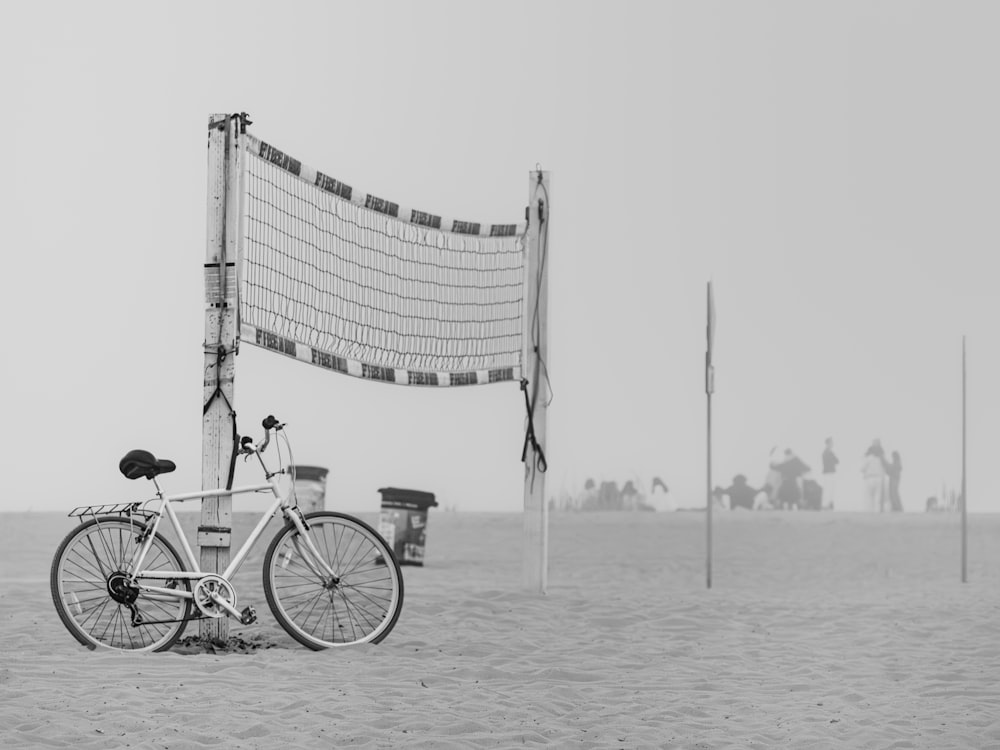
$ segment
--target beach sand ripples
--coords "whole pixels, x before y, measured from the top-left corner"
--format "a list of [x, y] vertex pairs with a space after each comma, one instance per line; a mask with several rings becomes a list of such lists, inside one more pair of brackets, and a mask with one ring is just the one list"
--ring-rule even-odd
[[406, 599], [399, 623], [383, 644], [317, 652], [302, 649], [277, 626], [266, 607], [260, 582], [260, 551], [236, 578], [240, 600], [256, 604], [261, 621], [251, 627], [232, 626], [232, 635], [265, 646], [245, 653], [124, 654], [86, 651], [65, 631], [50, 601], [47, 576], [52, 553], [72, 521], [52, 514], [9, 514], [0, 528], [0, 746], [49, 748], [399, 747], [456, 748], [542, 746], [696, 748], [1000, 748], [1000, 640], [995, 636], [1000, 607], [1000, 517], [974, 517], [970, 523], [970, 582], [960, 584], [958, 520], [947, 516], [759, 513], [717, 516], [712, 590], [705, 588], [705, 518], [699, 514], [553, 514], [549, 592], [543, 596], [521, 589], [521, 516], [517, 515], [430, 513], [426, 566], [404, 568]]

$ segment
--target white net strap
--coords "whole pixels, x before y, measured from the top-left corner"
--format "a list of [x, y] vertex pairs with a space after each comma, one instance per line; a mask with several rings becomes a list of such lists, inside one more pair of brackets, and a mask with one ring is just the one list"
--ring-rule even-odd
[[524, 225], [495, 225], [458, 221], [411, 209], [356, 190], [305, 165], [252, 136], [247, 136], [244, 188], [244, 224], [240, 278], [241, 339], [335, 371], [387, 382], [426, 385], [453, 385], [496, 382], [521, 378], [524, 304]]

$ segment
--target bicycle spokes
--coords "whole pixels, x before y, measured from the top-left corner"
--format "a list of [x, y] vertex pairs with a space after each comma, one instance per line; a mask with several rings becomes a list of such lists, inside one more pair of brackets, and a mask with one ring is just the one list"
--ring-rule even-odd
[[265, 592], [277, 620], [295, 638], [312, 649], [363, 642], [378, 642], [392, 629], [399, 614], [403, 596], [402, 576], [390, 549], [373, 529], [357, 519], [334, 513], [318, 513], [308, 515], [308, 532], [302, 535], [296, 525], [289, 525], [273, 539], [265, 561]]
[[[141, 540], [145, 539], [147, 549], [144, 570], [155, 571], [183, 570], [179, 557], [167, 541], [158, 535], [144, 535], [145, 525], [132, 519], [113, 517], [96, 517], [83, 523], [67, 535], [56, 554], [51, 571], [51, 588], [54, 602], [61, 619], [77, 640], [90, 647], [104, 646], [126, 650], [161, 650], [170, 646], [182, 632], [189, 613], [189, 600], [181, 596], [173, 597], [146, 591], [142, 575], [137, 577], [133, 565]], [[186, 588], [187, 584], [167, 577], [167, 586], [171, 589]]]

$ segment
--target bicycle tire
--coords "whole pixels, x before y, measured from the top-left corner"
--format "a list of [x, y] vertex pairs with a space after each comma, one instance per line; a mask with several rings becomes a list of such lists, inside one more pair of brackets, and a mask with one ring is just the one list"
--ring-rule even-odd
[[391, 548], [375, 530], [358, 518], [335, 512], [320, 511], [304, 515], [310, 537], [326, 562], [337, 575], [328, 581], [313, 569], [301, 552], [301, 538], [295, 526], [290, 522], [274, 536], [265, 555], [263, 571], [263, 582], [266, 599], [276, 620], [290, 636], [303, 645], [314, 650], [382, 641], [394, 627], [402, 609], [404, 590], [402, 573]]
[[[183, 633], [191, 611], [190, 599], [159, 600], [138, 592], [131, 605], [143, 617], [144, 623], [133, 626], [130, 606], [112, 598], [109, 582], [114, 574], [131, 572], [124, 569], [136, 546], [136, 536], [147, 529], [144, 522], [115, 516], [93, 518], [72, 529], [62, 541], [53, 559], [50, 576], [50, 586], [55, 607], [64, 625], [78, 641], [92, 650], [101, 647], [124, 651], [163, 651], [169, 649]], [[148, 570], [185, 570], [180, 557], [167, 539], [156, 533], [143, 566]], [[185, 579], [173, 579], [173, 585], [190, 590], [190, 582]], [[158, 580], [156, 585], [169, 586], [171, 582]]]

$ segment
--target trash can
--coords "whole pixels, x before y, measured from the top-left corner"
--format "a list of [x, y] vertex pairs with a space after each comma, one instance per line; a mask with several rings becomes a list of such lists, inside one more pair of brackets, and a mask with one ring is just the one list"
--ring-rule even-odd
[[295, 480], [294, 485], [295, 494], [300, 508], [306, 513], [325, 510], [325, 498], [328, 469], [323, 467], [302, 465], [293, 466]]
[[428, 508], [438, 506], [434, 494], [415, 490], [403, 489], [389, 487], [378, 490], [382, 497], [379, 531], [392, 549], [399, 563], [411, 565], [423, 565], [426, 535]]

